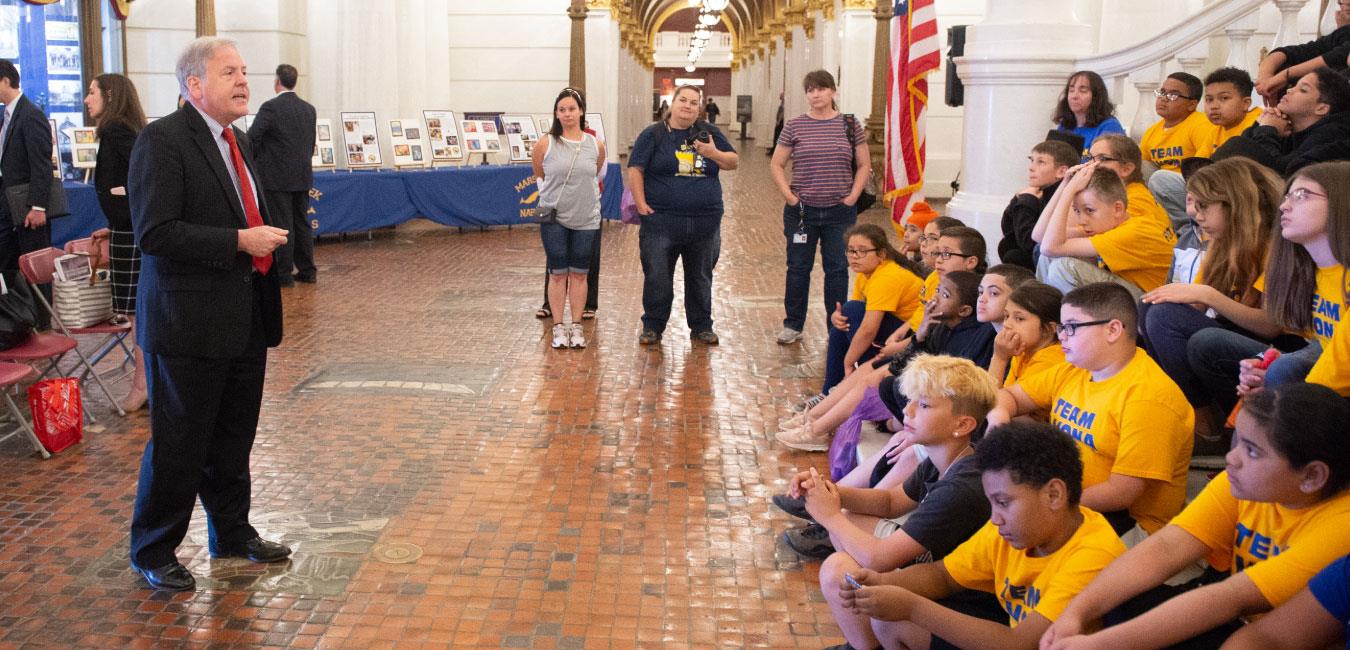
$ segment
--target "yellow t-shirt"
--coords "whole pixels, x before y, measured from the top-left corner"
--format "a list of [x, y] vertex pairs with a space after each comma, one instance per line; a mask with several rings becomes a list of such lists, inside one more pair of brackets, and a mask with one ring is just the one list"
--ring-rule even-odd
[[1025, 550], [1014, 549], [1000, 534], [991, 521], [942, 560], [944, 568], [953, 579], [964, 587], [995, 594], [1007, 613], [1014, 628], [1034, 611], [1052, 622], [1063, 612], [1070, 600], [1085, 588], [1099, 572], [1125, 551], [1123, 544], [1104, 516], [1080, 505], [1084, 520], [1072, 537], [1060, 548], [1047, 557], [1030, 557]]
[[851, 300], [866, 300], [866, 311], [880, 311], [893, 314], [902, 321], [909, 318], [920, 304], [920, 294], [923, 284], [918, 277], [892, 260], [883, 261], [869, 276], [861, 273], [857, 274]]
[[1316, 363], [1305, 379], [1307, 383], [1319, 384], [1331, 388], [1344, 397], [1350, 397], [1350, 326], [1338, 328], [1335, 336], [1331, 339], [1330, 344], [1324, 347]]
[[907, 321], [910, 326], [912, 331], [917, 331], [920, 324], [925, 314], [925, 305], [935, 294], [939, 281], [939, 277], [937, 271], [932, 271], [925, 279], [919, 295], [919, 305], [910, 316]]
[[1088, 488], [1107, 481], [1111, 473], [1146, 479], [1146, 488], [1129, 509], [1131, 515], [1148, 534], [1158, 530], [1180, 511], [1184, 503], [1187, 473], [1193, 446], [1194, 411], [1179, 388], [1143, 350], [1136, 349], [1133, 359], [1117, 374], [1101, 382], [1094, 382], [1088, 371], [1068, 363], [1022, 379], [1018, 384], [1037, 406], [1049, 410], [1051, 424], [1069, 434], [1078, 444], [1084, 467], [1083, 488]]
[[[1058, 342], [1034, 352], [1029, 359], [1024, 355], [1018, 355], [1010, 360], [1008, 374], [1003, 386], [1010, 388], [1020, 382], [1022, 378], [1029, 377], [1051, 370], [1062, 364], [1067, 364], [1062, 348]], [[1045, 409], [1038, 409], [1029, 416], [1040, 422], [1049, 422], [1049, 412]]]
[[1245, 572], [1273, 608], [1277, 607], [1302, 590], [1313, 576], [1350, 550], [1350, 491], [1342, 491], [1339, 495], [1302, 509], [1291, 509], [1278, 504], [1238, 500], [1232, 493], [1229, 475], [1224, 471], [1213, 479], [1187, 508], [1171, 522], [1203, 542], [1212, 551], [1206, 560], [1218, 571]]
[[[1312, 313], [1312, 331], [1303, 334], [1316, 339], [1322, 345], [1324, 350], [1330, 347], [1332, 339], [1346, 307], [1344, 298], [1345, 292], [1343, 282], [1347, 279], [1342, 264], [1317, 269], [1315, 279], [1316, 285]], [[1263, 273], [1252, 286], [1258, 291], [1265, 294], [1265, 277]]]
[[1139, 287], [1144, 291], [1150, 291], [1164, 285], [1171, 266], [1175, 236], [1168, 237], [1172, 232], [1170, 225], [1163, 231], [1151, 217], [1145, 218], [1132, 215], [1118, 226], [1108, 231], [1088, 237], [1099, 257], [1099, 265]]
[[[1341, 286], [1343, 266], [1334, 266], [1319, 270], [1317, 276], [1317, 295], [1314, 300], [1314, 333], [1322, 345], [1322, 351], [1316, 363], [1306, 378], [1306, 382], [1320, 384], [1333, 389], [1343, 396], [1350, 397], [1350, 325], [1342, 326], [1339, 317], [1346, 309], [1343, 290], [1338, 292], [1336, 287]], [[1322, 336], [1329, 328], [1332, 333], [1328, 336]]]
[[1180, 163], [1182, 159], [1195, 156], [1202, 151], [1212, 137], [1208, 134], [1214, 126], [1203, 113], [1194, 112], [1172, 128], [1165, 127], [1163, 120], [1156, 121], [1145, 133], [1140, 142], [1143, 158], [1152, 162], [1160, 168], [1180, 173]]
[[1240, 134], [1255, 123], [1262, 113], [1263, 108], [1257, 107], [1251, 109], [1236, 126], [1226, 129], [1221, 126], [1211, 123], [1207, 142], [1196, 155], [1209, 157], [1228, 140]]

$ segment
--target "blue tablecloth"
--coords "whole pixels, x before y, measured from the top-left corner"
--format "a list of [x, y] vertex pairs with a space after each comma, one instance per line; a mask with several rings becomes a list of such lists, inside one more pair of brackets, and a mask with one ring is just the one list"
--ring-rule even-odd
[[[449, 226], [515, 225], [529, 222], [537, 201], [537, 185], [528, 166], [483, 166], [414, 171], [316, 172], [311, 196], [311, 224], [316, 234], [359, 232], [400, 224], [418, 216]], [[67, 181], [66, 187], [72, 214], [53, 221], [53, 244], [57, 246], [106, 226], [106, 220], [98, 205], [93, 185]], [[618, 220], [623, 187], [621, 165], [612, 163], [607, 166], [602, 199], [602, 216]]]

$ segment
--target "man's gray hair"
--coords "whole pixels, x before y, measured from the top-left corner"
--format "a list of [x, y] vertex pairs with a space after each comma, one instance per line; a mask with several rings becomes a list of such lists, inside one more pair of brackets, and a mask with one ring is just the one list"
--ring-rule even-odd
[[226, 47], [237, 49], [236, 41], [230, 39], [212, 36], [204, 36], [196, 39], [187, 46], [178, 59], [176, 67], [176, 74], [180, 89], [180, 94], [185, 100], [189, 98], [187, 80], [189, 76], [196, 76], [200, 79], [205, 77], [206, 69], [206, 63], [219, 48]]

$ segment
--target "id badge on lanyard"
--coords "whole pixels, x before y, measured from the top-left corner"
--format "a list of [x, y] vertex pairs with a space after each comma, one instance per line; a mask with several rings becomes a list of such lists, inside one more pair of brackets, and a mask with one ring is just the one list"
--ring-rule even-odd
[[809, 243], [808, 235], [804, 228], [805, 210], [804, 202], [799, 200], [798, 206], [799, 212], [799, 222], [797, 230], [792, 237], [792, 244], [805, 244]]

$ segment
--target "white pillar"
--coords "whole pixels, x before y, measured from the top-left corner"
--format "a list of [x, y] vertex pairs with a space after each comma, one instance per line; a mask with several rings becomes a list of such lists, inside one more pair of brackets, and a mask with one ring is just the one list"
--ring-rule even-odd
[[784, 70], [785, 114], [788, 119], [808, 111], [809, 107], [800, 83], [806, 73], [810, 71], [808, 59], [811, 47], [806, 38], [804, 29], [800, 26], [794, 26], [790, 28], [791, 38], [791, 47], [784, 46]]
[[969, 28], [966, 55], [957, 61], [957, 70], [965, 85], [963, 160], [961, 188], [949, 205], [949, 213], [983, 232], [991, 244], [1000, 240], [1000, 215], [1015, 191], [1026, 184], [1025, 165], [1018, 164], [1053, 125], [1047, 119], [1078, 57], [1089, 54], [1093, 27], [1075, 21], [1072, 0], [1026, 0], [1014, 3], [997, 0], [987, 0], [985, 19]]
[[[586, 55], [586, 92], [589, 112], [600, 112], [607, 130], [606, 137], [612, 139], [619, 134], [619, 105], [622, 94], [621, 86], [631, 86], [632, 80], [623, 78], [619, 64], [620, 54], [618, 26], [612, 18], [608, 9], [593, 9], [589, 10], [585, 23]], [[620, 148], [617, 142], [607, 142], [608, 160], [615, 161]]]
[[1153, 92], [1160, 87], [1167, 67], [1166, 62], [1161, 62], [1155, 65], [1145, 67], [1129, 74], [1129, 79], [1138, 96], [1136, 113], [1129, 125], [1129, 134], [1137, 140], [1142, 138], [1146, 130], [1159, 119], [1155, 109], [1156, 97]]
[[1298, 15], [1308, 0], [1273, 0], [1281, 15], [1280, 25], [1272, 43], [1271, 49], [1297, 43], [1304, 39], [1299, 36], [1298, 23]]
[[859, 120], [865, 121], [870, 116], [872, 99], [873, 56], [876, 27], [876, 19], [871, 9], [844, 9], [836, 13], [837, 19], [834, 28], [839, 42], [848, 46], [839, 48], [839, 74], [837, 80], [840, 86], [839, 101], [841, 112], [854, 114]]

